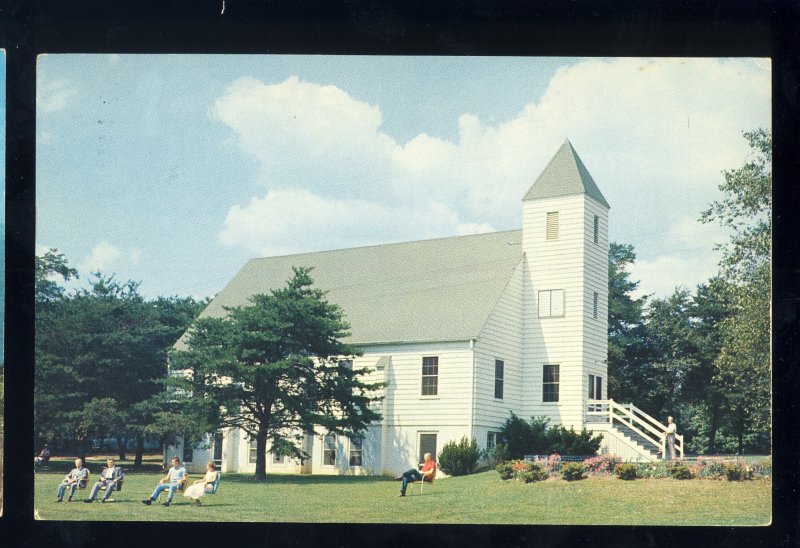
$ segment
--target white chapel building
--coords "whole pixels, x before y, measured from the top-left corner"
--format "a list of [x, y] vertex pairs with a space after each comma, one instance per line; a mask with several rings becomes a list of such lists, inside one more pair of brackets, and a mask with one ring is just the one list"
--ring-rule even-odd
[[[328, 300], [341, 306], [352, 329], [346, 341], [363, 351], [353, 366], [372, 368], [371, 379], [386, 382], [383, 401], [376, 404], [383, 418], [357, 439], [319, 433], [307, 436], [305, 449], [312, 457], [302, 463], [277, 455], [267, 455], [267, 473], [356, 474], [397, 474], [421, 462], [425, 451], [437, 455], [446, 442], [475, 437], [480, 448], [491, 447], [511, 411], [526, 420], [535, 416], [549, 417], [551, 425], [591, 429], [604, 434], [603, 449], [631, 458], [650, 458], [650, 454], [596, 412], [607, 408], [608, 220], [609, 205], [569, 141], [565, 141], [522, 199], [524, 225], [518, 230], [255, 259], [250, 260], [203, 312], [203, 316], [222, 316], [226, 307], [248, 305], [248, 296], [283, 287], [292, 274], [292, 267], [311, 266], [315, 286], [328, 291]], [[201, 469], [207, 460], [215, 459], [226, 472], [254, 472], [256, 444], [238, 428], [217, 432], [209, 448], [173, 447], [167, 453], [182, 456], [192, 469]]]

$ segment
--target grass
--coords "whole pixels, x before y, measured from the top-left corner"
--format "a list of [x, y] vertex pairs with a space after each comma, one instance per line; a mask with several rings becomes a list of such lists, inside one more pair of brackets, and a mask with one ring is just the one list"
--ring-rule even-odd
[[[608, 477], [595, 477], [573, 483], [553, 478], [543, 482], [528, 484], [501, 481], [495, 471], [489, 471], [469, 476], [440, 479], [421, 494], [398, 498], [399, 483], [383, 477], [270, 475], [266, 482], [255, 482], [250, 475], [225, 474], [217, 494], [204, 497], [202, 508], [193, 507], [188, 499], [178, 494], [170, 507], [142, 505], [141, 499], [148, 497], [161, 475], [150, 472], [127, 473], [123, 492], [115, 495], [113, 503], [54, 502], [57, 487], [64, 474], [53, 472], [38, 472], [35, 479], [35, 506], [38, 520], [80, 520], [296, 522], [406, 523], [410, 514], [423, 523], [453, 524], [690, 525], [768, 525], [771, 520], [771, 481], [766, 479], [743, 482], [708, 480], [641, 479], [624, 481]], [[75, 498], [85, 498], [87, 491], [79, 491]]]

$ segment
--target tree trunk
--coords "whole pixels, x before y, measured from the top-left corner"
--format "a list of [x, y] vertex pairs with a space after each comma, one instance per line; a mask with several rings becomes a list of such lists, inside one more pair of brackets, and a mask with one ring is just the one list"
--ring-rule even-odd
[[256, 447], [257, 449], [256, 462], [255, 479], [261, 481], [266, 480], [266, 452], [267, 430], [264, 428], [260, 427], [257, 434], [256, 439], [257, 443]]
[[119, 461], [124, 461], [126, 458], [126, 454], [125, 450], [127, 441], [127, 436], [116, 436], [117, 441], [118, 445], [118, 453]]
[[141, 467], [143, 459], [144, 445], [144, 435], [140, 432], [136, 437], [136, 443], [137, 441], [135, 457], [133, 464], [133, 468]]
[[79, 441], [79, 457], [85, 464], [88, 450], [91, 444], [91, 438]]
[[721, 409], [721, 399], [718, 394], [714, 393], [711, 398], [710, 407], [711, 421], [709, 427], [708, 436], [709, 440], [708, 445], [708, 453], [716, 453], [716, 435], [719, 428]]
[[740, 407], [737, 411], [737, 429], [738, 451], [738, 455], [743, 455], [743, 438], [745, 425], [744, 414], [744, 410]]

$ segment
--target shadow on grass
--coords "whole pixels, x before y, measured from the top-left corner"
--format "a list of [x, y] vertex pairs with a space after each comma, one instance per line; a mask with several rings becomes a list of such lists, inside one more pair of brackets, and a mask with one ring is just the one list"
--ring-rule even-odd
[[231, 483], [237, 484], [286, 485], [361, 485], [373, 483], [393, 482], [393, 479], [385, 476], [330, 476], [308, 475], [282, 474], [268, 474], [266, 480], [256, 480], [251, 474], [238, 474], [231, 473], [222, 475], [222, 484]]
[[[149, 459], [144, 461], [140, 466], [134, 468], [132, 460], [127, 460], [120, 461], [115, 456], [111, 456], [116, 460], [116, 464], [123, 468], [126, 474], [150, 474], [163, 472], [161, 461], [155, 462]], [[74, 468], [74, 463], [75, 457], [58, 457], [51, 458], [47, 465], [34, 466], [34, 473], [50, 473], [57, 472], [66, 474]], [[87, 456], [84, 466], [94, 473], [99, 471], [106, 467], [106, 457]]]

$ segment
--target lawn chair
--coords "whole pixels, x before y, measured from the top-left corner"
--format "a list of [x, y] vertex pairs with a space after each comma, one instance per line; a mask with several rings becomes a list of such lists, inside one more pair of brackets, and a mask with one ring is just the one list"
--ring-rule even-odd
[[433, 484], [437, 471], [434, 467], [433, 473], [429, 476], [423, 476], [421, 480], [409, 482], [408, 486], [409, 490], [409, 495], [413, 495], [413, 488], [415, 484], [418, 484], [420, 487], [419, 491], [422, 495], [425, 482], [426, 483]]
[[[125, 479], [120, 479], [117, 483], [114, 489], [116, 493], [117, 492], [121, 492], [123, 486], [124, 480]], [[103, 491], [107, 490], [107, 485], [100, 486], [100, 490], [104, 490]], [[110, 502], [114, 502], [114, 498], [110, 497], [107, 500]]]
[[217, 478], [213, 485], [212, 484], [212, 489], [206, 494], [210, 494], [212, 495], [216, 494], [218, 488], [221, 482], [221, 472], [217, 471]]
[[91, 474], [87, 469], [87, 473], [86, 477], [78, 481], [77, 490], [83, 490], [87, 488], [91, 475]]

